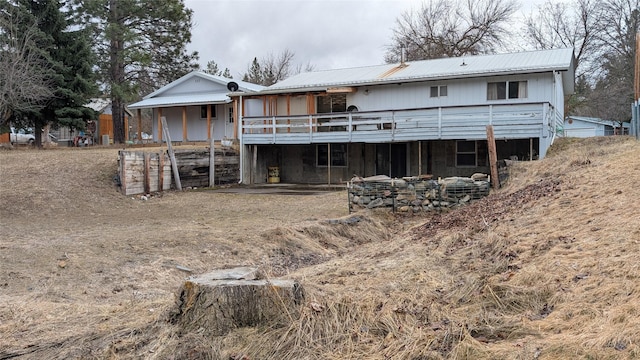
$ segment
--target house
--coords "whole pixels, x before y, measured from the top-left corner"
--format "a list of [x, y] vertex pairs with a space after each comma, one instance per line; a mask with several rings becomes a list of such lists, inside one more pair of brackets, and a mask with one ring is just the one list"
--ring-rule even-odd
[[[212, 75], [198, 71], [194, 71], [178, 79], [146, 96], [140, 101], [128, 106], [131, 110], [152, 109], [154, 119], [152, 132], [153, 140], [160, 143], [163, 139], [161, 117], [165, 117], [171, 142], [183, 142], [206, 141], [210, 139], [221, 140], [225, 138], [232, 139], [237, 137], [237, 129], [234, 116], [236, 112], [230, 98], [226, 95], [231, 91], [241, 92], [246, 91], [256, 92], [264, 88], [262, 86]], [[213, 133], [210, 132], [213, 124]]]
[[625, 135], [629, 134], [630, 123], [622, 123], [622, 125], [618, 122], [610, 120], [605, 120], [598, 118], [578, 116], [569, 116], [565, 118], [563, 128], [563, 136], [568, 137], [589, 137], [615, 135]]
[[543, 157], [563, 126], [565, 97], [574, 91], [574, 73], [575, 61], [573, 49], [556, 49], [505, 54], [471, 56], [302, 73], [258, 91], [233, 92], [229, 94], [238, 110], [239, 117], [237, 138], [241, 148], [241, 182], [246, 183], [264, 183], [271, 179], [270, 169], [281, 182], [302, 183], [340, 183], [357, 176], [385, 175], [399, 177], [427, 174], [437, 177], [468, 176], [476, 172], [489, 173], [486, 126], [493, 125], [499, 158], [529, 160]]

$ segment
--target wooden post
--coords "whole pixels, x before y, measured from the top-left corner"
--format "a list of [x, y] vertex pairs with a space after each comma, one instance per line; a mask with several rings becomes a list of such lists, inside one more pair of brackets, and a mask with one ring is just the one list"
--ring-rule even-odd
[[[207, 131], [208, 131], [207, 135], [207, 139], [210, 140], [213, 138], [213, 129], [211, 121], [211, 117], [212, 113], [211, 108], [211, 104], [208, 104], [207, 107]], [[213, 144], [211, 148], [213, 149]]]
[[419, 163], [418, 168], [418, 175], [422, 175], [422, 149], [421, 142], [419, 139], [418, 144], [418, 159]]
[[166, 140], [168, 148], [168, 151], [171, 163], [172, 169], [173, 174], [176, 185], [176, 189], [180, 191], [182, 190], [181, 182], [176, 161], [174, 152], [172, 148], [171, 140], [169, 131], [167, 126], [165, 117], [161, 117], [162, 127], [166, 135]]
[[162, 116], [162, 108], [158, 108], [158, 119], [157, 123], [158, 129], [158, 141], [161, 145], [163, 138], [163, 133], [162, 120], [161, 122]]
[[182, 142], [186, 142], [188, 140], [187, 127], [187, 108], [188, 107], [184, 106], [182, 108], [182, 122], [183, 138]]
[[500, 187], [498, 171], [497, 164], [497, 154], [495, 141], [493, 127], [492, 125], [487, 125], [486, 127], [488, 148], [489, 152], [489, 156], [491, 179], [492, 188], [497, 189]]
[[159, 156], [158, 163], [158, 191], [162, 192], [164, 189], [164, 161], [165, 157], [162, 151], [157, 155]]
[[533, 138], [530, 138], [529, 155], [529, 160], [532, 161], [533, 161]]
[[328, 170], [328, 185], [331, 185], [331, 145], [332, 144], [328, 143], [328, 151], [327, 158], [328, 162], [327, 166]]
[[141, 142], [142, 144], [142, 139], [141, 135], [142, 131], [141, 128], [142, 128], [141, 109], [137, 109], [137, 138], [140, 144]]
[[[210, 152], [209, 171], [209, 187], [215, 187], [215, 147], [214, 140], [213, 136], [210, 136], [209, 139]], [[208, 105], [208, 113], [209, 131], [211, 135], [213, 132], [213, 125], [210, 121], [210, 116], [211, 112], [210, 105]]]
[[144, 190], [145, 194], [149, 194], [151, 192], [150, 187], [151, 180], [150, 167], [151, 160], [150, 157], [150, 153], [146, 152], [144, 154]]
[[252, 158], [253, 156], [252, 163], [252, 167], [250, 175], [250, 181], [251, 185], [256, 183], [257, 163], [257, 145], [254, 145], [253, 147]]

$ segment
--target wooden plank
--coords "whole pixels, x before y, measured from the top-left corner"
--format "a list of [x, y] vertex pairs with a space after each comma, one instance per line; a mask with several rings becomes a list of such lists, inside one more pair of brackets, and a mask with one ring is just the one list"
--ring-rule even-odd
[[158, 161], [158, 188], [160, 192], [164, 191], [164, 176], [165, 156], [163, 152], [161, 152], [157, 155], [159, 156]]
[[489, 152], [489, 156], [491, 177], [491, 181], [493, 189], [498, 189], [500, 186], [498, 174], [497, 154], [494, 133], [492, 125], [487, 125], [486, 127], [488, 148]]
[[151, 171], [150, 173], [151, 166], [151, 162], [150, 153], [144, 153], [144, 193], [148, 195], [151, 191]]
[[[215, 186], [215, 144], [212, 136], [209, 139], [209, 187]], [[214, 128], [213, 130], [213, 124], [210, 124], [209, 131], [212, 135]], [[208, 117], [210, 121], [210, 104], [208, 110]]]
[[162, 115], [162, 108], [158, 108], [158, 125], [157, 123], [158, 129], [158, 142], [162, 144], [163, 136]]
[[177, 191], [182, 191], [182, 187], [174, 152], [172, 147], [171, 140], [166, 121], [166, 117], [161, 117], [162, 127], [166, 135], [169, 155], [171, 162], [172, 170]]

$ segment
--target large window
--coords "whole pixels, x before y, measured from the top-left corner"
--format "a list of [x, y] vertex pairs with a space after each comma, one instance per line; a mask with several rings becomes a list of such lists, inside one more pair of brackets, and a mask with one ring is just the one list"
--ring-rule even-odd
[[438, 86], [431, 86], [430, 89], [430, 97], [433, 98], [439, 97], [443, 97], [447, 96], [448, 91], [447, 90], [447, 86], [445, 85], [442, 85]]
[[317, 102], [317, 113], [328, 113], [345, 112], [347, 111], [346, 100], [346, 94], [330, 94], [332, 95], [320, 96], [316, 96]]
[[476, 141], [467, 141], [460, 140], [456, 142], [456, 167], [473, 167], [477, 166], [476, 157], [477, 159], [477, 150]]
[[487, 100], [515, 99], [522, 98], [527, 98], [527, 81], [512, 81], [506, 82], [489, 82], [487, 85]]
[[[328, 166], [330, 159], [331, 167], [343, 167], [347, 166], [347, 148], [346, 144], [319, 144], [316, 149], [317, 155], [317, 166]], [[328, 153], [330, 148], [330, 154]]]

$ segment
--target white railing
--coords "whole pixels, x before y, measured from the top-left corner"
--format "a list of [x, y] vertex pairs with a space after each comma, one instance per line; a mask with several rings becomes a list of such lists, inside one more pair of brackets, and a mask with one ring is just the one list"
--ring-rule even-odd
[[525, 103], [512, 105], [489, 105], [427, 108], [381, 111], [336, 113], [287, 116], [275, 116], [243, 117], [242, 122], [242, 136], [244, 144], [291, 144], [337, 142], [380, 142], [443, 139], [486, 139], [486, 125], [492, 124], [497, 138], [521, 138], [541, 136], [546, 121], [551, 120], [547, 124], [555, 127], [555, 118], [553, 108], [547, 103]]

